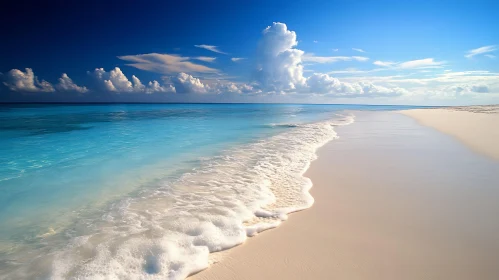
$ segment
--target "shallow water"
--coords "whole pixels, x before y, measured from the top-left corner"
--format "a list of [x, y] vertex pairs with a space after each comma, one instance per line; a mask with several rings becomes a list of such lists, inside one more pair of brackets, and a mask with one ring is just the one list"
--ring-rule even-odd
[[351, 123], [354, 117], [344, 110], [391, 110], [405, 107], [337, 105], [308, 105], [146, 104], [112, 105], [0, 105], [0, 247], [0, 278], [60, 279], [73, 277], [81, 279], [116, 278], [183, 278], [207, 266], [209, 253], [229, 248], [243, 242], [246, 238], [264, 229], [277, 226], [290, 212], [309, 207], [314, 199], [307, 193], [312, 183], [302, 175], [315, 155], [316, 148], [337, 137], [333, 127]]

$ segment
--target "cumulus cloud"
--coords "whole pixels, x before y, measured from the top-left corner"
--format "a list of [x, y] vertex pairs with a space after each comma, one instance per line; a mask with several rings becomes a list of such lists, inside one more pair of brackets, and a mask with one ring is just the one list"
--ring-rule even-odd
[[477, 55], [485, 54], [493, 52], [497, 50], [498, 48], [498, 46], [494, 45], [488, 45], [490, 46], [485, 46], [470, 50], [469, 50], [465, 56], [467, 58], [471, 58]]
[[[184, 57], [177, 55], [153, 53], [147, 54], [118, 56], [119, 59], [127, 61], [132, 63], [126, 65], [143, 70], [163, 74], [175, 74], [180, 72], [191, 73], [215, 73], [219, 72], [218, 70], [213, 68], [192, 62], [190, 57]], [[207, 57], [196, 57], [195, 59], [209, 62], [215, 60]]]
[[[343, 83], [342, 83], [337, 79], [329, 76], [328, 74], [315, 73], [307, 79], [307, 84], [309, 88], [312, 93], [322, 94], [329, 93], [343, 93], [347, 90], [351, 90]], [[354, 91], [352, 88], [352, 92]]]
[[310, 93], [333, 96], [349, 97], [366, 96], [392, 96], [404, 94], [404, 90], [400, 88], [393, 88], [378, 86], [366, 82], [358, 83], [352, 83], [342, 82], [336, 78], [329, 76], [328, 74], [316, 73], [307, 78], [303, 76], [303, 61], [320, 63], [324, 63], [340, 61], [365, 61], [369, 59], [365, 57], [355, 56], [347, 57], [343, 56], [327, 57], [321, 57], [310, 54], [304, 54], [304, 52], [295, 48], [298, 44], [295, 32], [288, 30], [286, 25], [282, 23], [275, 23], [263, 31], [262, 37], [257, 54], [259, 63], [258, 74], [260, 85], [265, 92], [272, 92], [285, 93], [290, 92], [302, 94], [305, 93]]
[[352, 48], [352, 50], [363, 53], [364, 53], [366, 52], [362, 49], [358, 48]]
[[321, 63], [333, 63], [341, 61], [358, 61], [362, 62], [367, 61], [370, 59], [368, 57], [356, 56], [316, 56], [312, 53], [308, 53], [304, 55], [303, 55], [302, 59], [304, 62]]
[[233, 93], [238, 94], [251, 94], [258, 93], [260, 92], [251, 85], [244, 83], [236, 83], [225, 80], [212, 80], [204, 81], [200, 79], [186, 73], [179, 73], [179, 74], [168, 79], [174, 84], [177, 93], [192, 94], [229, 94]]
[[487, 71], [468, 71], [454, 72], [450, 70], [442, 73], [429, 76], [416, 77], [412, 74], [389, 76], [346, 77], [342, 79], [345, 82], [352, 83], [356, 83], [364, 81], [374, 82], [379, 86], [390, 88], [395, 88], [397, 87], [405, 89], [406, 93], [403, 93], [403, 97], [407, 100], [412, 101], [419, 102], [430, 99], [433, 100], [457, 100], [461, 98], [489, 98], [494, 95], [499, 96], [499, 73]]
[[[255, 82], [249, 84], [234, 82], [235, 78], [207, 65], [215, 61], [217, 57], [203, 56], [190, 57], [178, 55], [154, 53], [120, 56], [118, 58], [129, 63], [128, 65], [142, 70], [165, 74], [163, 83], [157, 81], [143, 82], [133, 74], [130, 79], [117, 67], [108, 72], [100, 67], [89, 73], [97, 80], [101, 90], [118, 93], [142, 93], [175, 92], [185, 94], [268, 94], [277, 93], [314, 96], [320, 95], [319, 99], [327, 97], [345, 98], [350, 97], [396, 97], [411, 98], [415, 96], [426, 98], [443, 98], [474, 97], [499, 95], [499, 74], [486, 71], [472, 71], [454, 72], [450, 70], [440, 71], [434, 69], [442, 68], [446, 63], [432, 58], [428, 58], [406, 61], [374, 61], [375, 69], [358, 69], [350, 68], [322, 73], [316, 73], [311, 69], [304, 70], [303, 63], [362, 62], [369, 61], [369, 57], [359, 56], [317, 56], [312, 53], [306, 53], [298, 48], [297, 34], [282, 23], [276, 22], [263, 30], [256, 52]], [[84, 93], [88, 91], [87, 87], [77, 85], [64, 73], [55, 86], [44, 80], [40, 81], [28, 67], [25, 72], [13, 69], [1, 77], [5, 85], [13, 91], [30, 92], [72, 91]], [[471, 58], [478, 55], [495, 58], [493, 51], [497, 50], [497, 46], [485, 46], [468, 52], [466, 57]], [[389, 76], [374, 76], [376, 72], [402, 70], [400, 74]], [[223, 54], [215, 45], [196, 45], [196, 47]], [[231, 57], [231, 62], [238, 62], [247, 58]], [[358, 52], [365, 53], [363, 49], [352, 49]], [[431, 69], [432, 75], [428, 74], [426, 69]]]
[[162, 87], [158, 81], [154, 80], [149, 82], [147, 87], [145, 88], [145, 92], [148, 93], [163, 92], [167, 93], [170, 92], [174, 92], [176, 91], [174, 87], [171, 85], [163, 85]]
[[325, 94], [340, 97], [363, 97], [399, 96], [408, 92], [399, 87], [392, 88], [375, 85], [369, 82], [358, 82], [354, 83], [342, 82], [336, 78], [330, 76], [326, 74], [315, 73], [307, 79], [307, 85], [310, 92], [317, 94]]
[[60, 91], [76, 92], [83, 93], [88, 92], [88, 89], [84, 86], [79, 86], [75, 84], [71, 78], [65, 73], [63, 73], [61, 77], [60, 79], [59, 77], [59, 82], [56, 86], [57, 90]]
[[94, 76], [104, 90], [112, 92], [121, 93], [144, 93], [167, 92], [175, 92], [175, 88], [170, 85], [162, 86], [156, 81], [152, 81], [145, 85], [134, 75], [132, 77], [132, 81], [129, 80], [119, 67], [115, 67], [112, 71], [107, 72], [102, 68], [97, 68], [92, 72], [88, 73]]
[[217, 94], [231, 93], [240, 94], [251, 94], [258, 93], [260, 92], [253, 87], [253, 86], [243, 83], [235, 83], [226, 81], [220, 82], [222, 81], [219, 81], [210, 86], [210, 91]]
[[172, 81], [175, 87], [177, 93], [206, 93], [208, 89], [201, 81], [201, 80], [190, 75], [185, 73], [179, 73], [178, 75], [172, 78]]
[[303, 76], [303, 71], [302, 58], [304, 51], [294, 48], [298, 43], [296, 39], [296, 33], [287, 29], [287, 24], [276, 22], [264, 29], [257, 51], [258, 59], [257, 57], [258, 67], [257, 72], [258, 80], [261, 84], [263, 88], [269, 91], [281, 92], [290, 90], [294, 90], [305, 85], [306, 80]]
[[227, 54], [227, 53], [222, 51], [218, 49], [218, 46], [202, 44], [200, 45], [193, 45], [198, 48], [202, 48], [213, 52], [223, 54]]
[[8, 87], [11, 91], [26, 92], [54, 92], [55, 90], [53, 86], [48, 82], [44, 80], [40, 81], [38, 79], [31, 68], [26, 68], [24, 72], [20, 70], [16, 69], [11, 70], [5, 74], [5, 80], [4, 85]]
[[462, 97], [475, 98], [479, 98], [485, 94], [491, 92], [489, 86], [485, 85], [459, 84], [451, 85], [432, 88], [428, 91], [425, 95], [434, 99], [454, 99]]

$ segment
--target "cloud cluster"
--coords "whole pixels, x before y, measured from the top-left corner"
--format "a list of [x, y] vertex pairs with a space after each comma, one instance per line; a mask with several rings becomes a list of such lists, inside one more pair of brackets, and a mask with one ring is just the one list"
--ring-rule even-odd
[[177, 93], [206, 93], [208, 89], [201, 81], [201, 80], [190, 75], [185, 73], [179, 73], [178, 75], [172, 78], [172, 82], [173, 82]]
[[18, 92], [55, 92], [56, 90], [60, 92], [73, 92], [84, 93], [89, 91], [86, 87], [76, 85], [70, 77], [65, 73], [62, 74], [61, 78], [58, 79], [58, 84], [55, 85], [55, 87], [50, 83], [44, 80], [40, 81], [31, 68], [26, 68], [24, 72], [17, 69], [13, 69], [8, 72], [5, 77], [4, 85], [8, 87], [10, 90]]
[[419, 94], [421, 96], [429, 97], [433, 99], [447, 99], [452, 100], [460, 98], [477, 98], [481, 96], [485, 93], [490, 93], [491, 90], [488, 85], [478, 84], [458, 84], [456, 85], [450, 85], [433, 87], [429, 90], [423, 95]]
[[[254, 79], [251, 83], [234, 82], [231, 78], [215, 67], [218, 58], [211, 56], [194, 56], [190, 57], [173, 54], [152, 53], [133, 55], [118, 56], [127, 66], [164, 75], [161, 83], [155, 80], [143, 83], [135, 74], [129, 79], [120, 68], [116, 67], [108, 72], [103, 68], [97, 68], [89, 73], [97, 83], [90, 88], [113, 93], [166, 93], [214, 95], [219, 94], [250, 95], [281, 94], [300, 96], [312, 96], [345, 98], [368, 97], [438, 98], [445, 99], [464, 97], [478, 97], [486, 95], [499, 95], [499, 74], [486, 71], [472, 71], [454, 72], [441, 69], [446, 66], [446, 62], [428, 58], [405, 61], [389, 61], [375, 60], [372, 64], [378, 66], [373, 69], [358, 69], [350, 68], [322, 73], [318, 73], [310, 68], [304, 69], [304, 65], [325, 68], [323, 64], [341, 62], [368, 62], [370, 58], [363, 56], [319, 56], [312, 53], [306, 53], [298, 47], [297, 33], [288, 29], [285, 23], [275, 22], [262, 31], [261, 38], [258, 43], [255, 60]], [[64, 72], [55, 85], [43, 80], [39, 80], [29, 67], [24, 71], [13, 69], [1, 76], [4, 84], [12, 91], [23, 92], [74, 92], [83, 94], [91, 91], [87, 87], [78, 85]], [[472, 58], [479, 55], [495, 59], [493, 52], [499, 48], [493, 44], [468, 51], [466, 58]], [[194, 45], [198, 47], [219, 54], [227, 54], [214, 45]], [[390, 71], [398, 73], [390, 76], [373, 76], [382, 71]], [[247, 58], [239, 57], [230, 57], [231, 62], [238, 62]], [[356, 52], [365, 53], [364, 49], [352, 48]]]
[[326, 74], [321, 74], [315, 73], [307, 79], [307, 85], [310, 93], [319, 94], [327, 94], [339, 97], [362, 97], [397, 96], [408, 93], [407, 91], [400, 87], [390, 88], [372, 84], [372, 83], [363, 81], [354, 83], [342, 82], [336, 78], [330, 76]]
[[170, 85], [161, 86], [156, 80], [152, 81], [145, 85], [134, 75], [132, 75], [132, 81], [129, 80], [119, 67], [115, 67], [112, 71], [107, 72], [102, 68], [97, 68], [92, 72], [88, 73], [93, 76], [100, 85], [100, 88], [106, 91], [120, 93], [145, 93], [168, 92], [175, 92], [175, 88]]
[[265, 92], [290, 93], [309, 93], [333, 96], [349, 97], [368, 96], [397, 96], [406, 92], [403, 89], [378, 86], [368, 83], [352, 83], [342, 82], [336, 78], [329, 76], [328, 74], [316, 73], [307, 78], [304, 76], [303, 65], [304, 61], [309, 62], [324, 63], [340, 61], [367, 61], [369, 58], [356, 56], [348, 57], [339, 56], [329, 57], [319, 57], [312, 54], [306, 54], [301, 50], [295, 48], [298, 44], [295, 32], [288, 30], [286, 24], [277, 22], [266, 28], [263, 32], [258, 51], [258, 59], [259, 63], [258, 76], [260, 85]]
[[30, 68], [26, 68], [24, 72], [17, 69], [13, 69], [6, 73], [4, 85], [8, 87], [10, 90], [20, 92], [54, 92], [55, 90], [53, 86], [48, 82], [44, 80], [40, 81], [34, 74], [33, 70]]
[[174, 85], [177, 93], [182, 93], [211, 94], [224, 94], [228, 93], [239, 94], [246, 94], [258, 92], [254, 87], [248, 84], [244, 83], [236, 83], [228, 81], [223, 80], [207, 81], [204, 82], [200, 79], [192, 76], [186, 73], [179, 73], [178, 75], [169, 78]]
[[443, 73], [422, 77], [414, 77], [410, 74], [402, 75], [384, 76], [349, 77], [342, 80], [351, 83], [355, 83], [367, 80], [374, 82], [379, 86], [383, 86], [395, 88], [403, 88], [405, 92], [403, 95], [405, 100], [419, 102], [429, 99], [436, 100], [447, 100], [445, 101], [481, 98], [493, 98], [493, 96], [499, 97], [499, 73], [495, 73], [487, 71], [469, 71], [455, 72], [448, 70]]
[[63, 73], [61, 78], [59, 78], [59, 82], [56, 86], [57, 90], [62, 91], [83, 93], [88, 92], [88, 89], [84, 86], [80, 86], [76, 85], [70, 77], [65, 73]]
[[260, 91], [251, 85], [244, 83], [236, 83], [225, 81], [218, 81], [209, 86], [210, 90], [210, 91], [216, 94], [227, 94], [225, 93], [234, 94], [254, 94], [261, 93], [261, 91]]

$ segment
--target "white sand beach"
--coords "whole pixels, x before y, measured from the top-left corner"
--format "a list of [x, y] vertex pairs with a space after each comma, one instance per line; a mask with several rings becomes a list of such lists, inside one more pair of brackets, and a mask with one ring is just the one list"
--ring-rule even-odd
[[499, 122], [497, 113], [484, 114], [461, 108], [457, 109], [434, 109], [407, 111], [402, 114], [395, 112], [355, 112], [356, 120], [353, 125], [335, 128], [340, 138], [330, 142], [318, 151], [318, 159], [314, 161], [306, 174], [314, 183], [311, 193], [316, 203], [309, 209], [290, 215], [290, 219], [276, 229], [265, 231], [241, 245], [226, 252], [220, 262], [193, 276], [192, 279], [441, 279], [499, 279], [499, 202], [499, 169], [497, 137]]
[[438, 109], [423, 109], [402, 111], [403, 113], [414, 118], [424, 125], [432, 127], [442, 132], [454, 136], [477, 152], [499, 159], [499, 106], [492, 105], [490, 106], [475, 106], [453, 107]]

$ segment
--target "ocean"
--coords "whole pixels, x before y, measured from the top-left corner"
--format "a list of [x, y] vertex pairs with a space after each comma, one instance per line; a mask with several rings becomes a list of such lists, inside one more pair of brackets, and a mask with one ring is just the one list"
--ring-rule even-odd
[[398, 110], [415, 107], [393, 106], [263, 104], [96, 104], [92, 105], [30, 104], [13, 105], [6, 104], [0, 107], [0, 279], [182, 279], [210, 265], [210, 253], [230, 248], [263, 230], [278, 226], [292, 212], [311, 207], [313, 199], [308, 192], [313, 183], [302, 175], [316, 156], [316, 149], [337, 137], [334, 126], [347, 125], [355, 121], [353, 110]]

